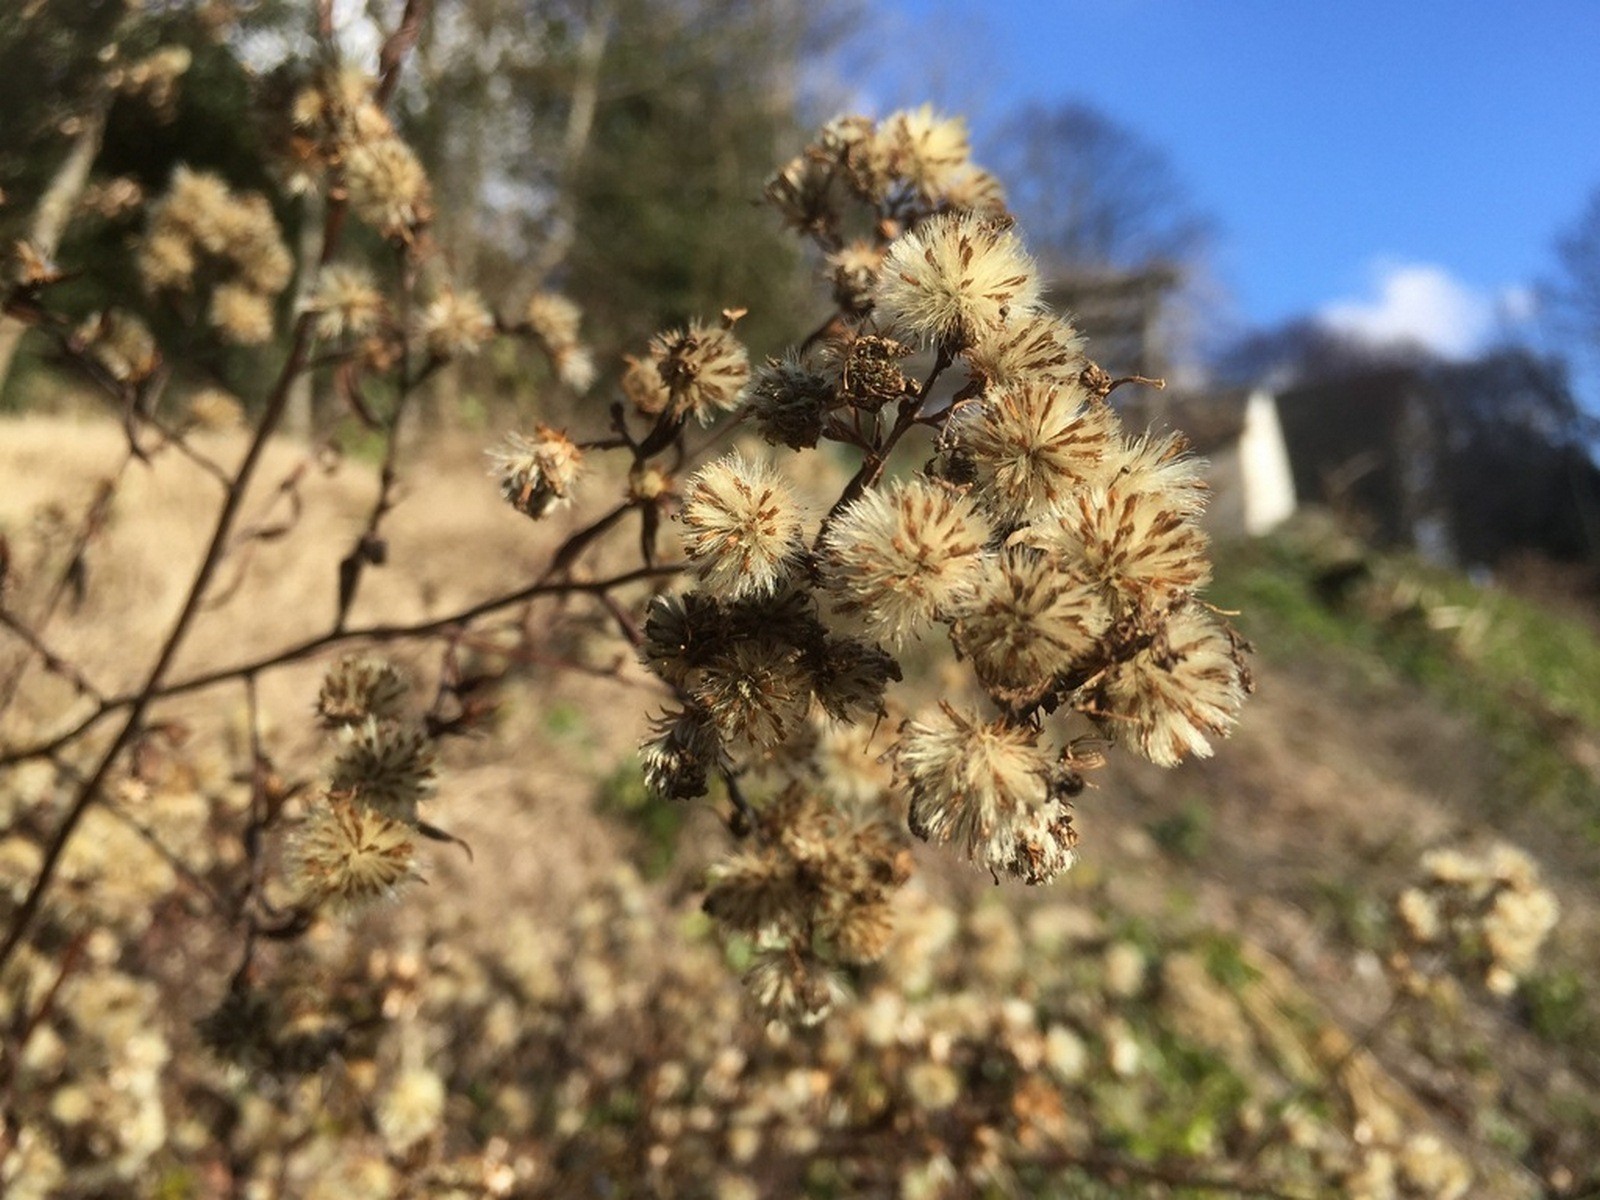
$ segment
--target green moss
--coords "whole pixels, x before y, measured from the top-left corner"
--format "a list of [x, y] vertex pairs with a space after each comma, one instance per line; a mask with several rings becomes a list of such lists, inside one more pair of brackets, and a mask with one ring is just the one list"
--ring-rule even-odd
[[654, 796], [644, 785], [642, 768], [636, 760], [628, 759], [600, 784], [597, 800], [600, 812], [616, 820], [634, 833], [633, 859], [646, 879], [659, 878], [672, 868], [676, 855], [680, 833], [690, 811], [689, 806]]

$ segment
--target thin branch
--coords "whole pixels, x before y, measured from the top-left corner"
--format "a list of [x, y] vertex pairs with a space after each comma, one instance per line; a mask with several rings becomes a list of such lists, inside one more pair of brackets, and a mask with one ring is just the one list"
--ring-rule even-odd
[[[159, 700], [185, 694], [287, 665], [332, 647], [355, 641], [387, 642], [427, 637], [538, 597], [579, 593], [601, 595], [612, 589], [648, 579], [667, 578], [684, 570], [681, 563], [638, 568], [618, 575], [593, 581], [540, 582], [469, 605], [451, 614], [414, 623], [379, 624], [324, 633], [247, 662], [233, 664], [150, 689], [148, 700]], [[142, 698], [142, 692], [113, 696], [73, 727], [48, 740], [15, 749], [0, 757], [0, 767], [55, 753], [90, 730], [104, 718], [132, 706]]]
[[82, 695], [86, 695], [103, 704], [106, 696], [77, 667], [55, 653], [40, 639], [36, 633], [2, 605], [0, 605], [0, 623], [23, 643], [41, 662], [46, 670], [65, 679]]

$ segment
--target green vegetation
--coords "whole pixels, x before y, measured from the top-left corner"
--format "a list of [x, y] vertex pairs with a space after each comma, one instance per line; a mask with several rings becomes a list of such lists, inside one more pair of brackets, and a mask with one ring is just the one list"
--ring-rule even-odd
[[1272, 660], [1336, 660], [1349, 676], [1374, 687], [1405, 680], [1420, 687], [1443, 708], [1470, 720], [1504, 768], [1496, 783], [1506, 808], [1534, 808], [1560, 828], [1600, 841], [1600, 785], [1593, 760], [1600, 743], [1600, 637], [1594, 629], [1516, 596], [1408, 558], [1364, 552], [1303, 530], [1226, 550], [1220, 557], [1215, 604], [1245, 612], [1240, 624]]

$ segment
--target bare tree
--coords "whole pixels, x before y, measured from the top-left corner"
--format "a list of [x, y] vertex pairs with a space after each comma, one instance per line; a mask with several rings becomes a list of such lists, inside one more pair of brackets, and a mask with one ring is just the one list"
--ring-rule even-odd
[[1012, 210], [1030, 231], [1031, 245], [1047, 266], [1056, 270], [1131, 271], [1158, 264], [1180, 264], [1192, 260], [1205, 246], [1211, 223], [1200, 213], [1165, 153], [1094, 107], [1073, 101], [1051, 106], [1036, 103], [1025, 106], [1003, 125], [993, 156], [997, 170], [1008, 182]]

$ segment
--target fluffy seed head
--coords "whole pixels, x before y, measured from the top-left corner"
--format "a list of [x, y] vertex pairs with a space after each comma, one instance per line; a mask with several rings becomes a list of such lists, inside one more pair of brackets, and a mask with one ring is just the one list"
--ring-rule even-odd
[[1053, 528], [1045, 528], [1042, 540], [1036, 540], [1033, 529], [1026, 531], [1028, 542], [1063, 551], [1082, 564], [1087, 574], [1122, 604], [1153, 611], [1169, 606], [1181, 595], [1203, 587], [1210, 579], [1211, 566], [1207, 558], [1208, 538], [1193, 519], [1180, 494], [1175, 501], [1169, 493], [1140, 490], [1125, 477], [1107, 487], [1084, 488], [1066, 501]]
[[331, 794], [313, 810], [292, 844], [289, 856], [290, 878], [295, 889], [308, 903], [344, 908], [364, 905], [389, 895], [415, 873], [415, 846], [412, 830], [407, 824], [341, 795]]
[[209, 322], [223, 340], [235, 345], [248, 346], [261, 345], [271, 340], [274, 330], [272, 303], [269, 297], [241, 283], [223, 283], [214, 288], [208, 314]]
[[864, 315], [872, 307], [872, 296], [884, 263], [885, 250], [876, 243], [864, 240], [856, 240], [827, 256], [826, 262], [835, 300], [842, 310], [853, 315]]
[[1147, 433], [1135, 439], [1119, 439], [1111, 444], [1099, 466], [1099, 480], [1107, 485], [1120, 483], [1129, 488], [1161, 495], [1170, 507], [1187, 515], [1197, 516], [1205, 509], [1208, 487], [1204, 479], [1205, 461], [1189, 453], [1186, 440], [1179, 434], [1158, 435]]
[[1086, 361], [1083, 349], [1085, 340], [1070, 323], [1049, 312], [1038, 312], [1007, 321], [1004, 325], [984, 329], [963, 355], [969, 368], [989, 388], [1008, 388], [1041, 383], [1076, 384]]
[[470, 291], [460, 291], [446, 287], [416, 316], [415, 333], [431, 355], [444, 360], [475, 355], [495, 332], [494, 319], [478, 295]]
[[751, 373], [748, 352], [729, 329], [693, 321], [686, 330], [676, 330], [658, 334], [652, 341], [649, 354], [668, 396], [668, 407], [678, 417], [694, 416], [702, 425], [710, 423], [718, 413], [732, 411], [740, 404]]
[[1246, 691], [1246, 677], [1237, 645], [1224, 628], [1198, 608], [1191, 606], [1173, 612], [1150, 646], [1111, 668], [1104, 684], [1105, 703], [1113, 718], [1112, 731], [1127, 729], [1130, 743], [1141, 755], [1160, 766], [1174, 767], [1185, 755], [1211, 756], [1210, 736], [1226, 736], [1236, 719]]
[[683, 506], [684, 548], [710, 593], [727, 601], [772, 594], [787, 577], [792, 563], [804, 550], [802, 509], [788, 484], [770, 464], [749, 461], [735, 451], [706, 466], [690, 479]]
[[432, 219], [431, 189], [424, 168], [412, 149], [396, 137], [387, 136], [356, 142], [348, 147], [344, 155], [345, 181], [351, 206], [358, 217], [390, 239], [409, 242], [418, 230]]
[[316, 314], [316, 330], [319, 337], [332, 341], [369, 336], [380, 327], [386, 315], [386, 305], [369, 272], [363, 267], [341, 264], [330, 264], [321, 270], [310, 307]]
[[1035, 265], [1017, 236], [1002, 223], [969, 213], [938, 214], [891, 244], [875, 296], [878, 313], [890, 324], [923, 341], [959, 349], [971, 344], [985, 331], [1030, 314], [1038, 303], [1040, 286]]
[[857, 617], [869, 635], [897, 646], [944, 613], [968, 593], [981, 570], [989, 528], [967, 497], [937, 483], [921, 479], [897, 483], [886, 489], [862, 494], [835, 517], [823, 538], [825, 583], [835, 598], [837, 611]]
[[936, 113], [930, 104], [916, 109], [899, 111], [886, 118], [879, 133], [889, 147], [893, 170], [916, 188], [924, 200], [937, 201], [970, 163], [970, 146], [965, 122], [959, 118], [948, 118]]
[[987, 687], [1009, 690], [1042, 688], [1089, 654], [1111, 617], [1099, 590], [1080, 576], [1066, 571], [1046, 556], [1026, 550], [1012, 550], [986, 565], [972, 593], [954, 609], [953, 641], [972, 662], [978, 678]]
[[1077, 385], [1058, 385], [1042, 380], [1032, 380], [997, 390], [958, 413], [952, 437], [958, 450], [976, 469], [978, 498], [1005, 524], [1018, 524], [1065, 503], [1070, 493], [1083, 487], [1095, 474], [1115, 435], [1115, 419], [1108, 407], [1092, 399]]
[[565, 434], [540, 424], [531, 438], [514, 432], [508, 434], [500, 448], [490, 451], [491, 475], [498, 480], [503, 497], [517, 510], [535, 519], [542, 518], [558, 507], [570, 503], [583, 458], [582, 452]]
[[409, 690], [405, 677], [394, 665], [384, 660], [360, 655], [347, 655], [339, 660], [324, 678], [317, 701], [317, 712], [327, 726], [351, 726], [372, 718], [380, 722], [397, 720], [403, 713]]
[[997, 872], [1017, 874], [1019, 844], [1041, 840], [1048, 831], [1052, 764], [1037, 744], [1034, 731], [985, 720], [942, 704], [936, 712], [904, 725], [896, 754], [897, 769], [911, 792], [909, 823], [915, 836], [937, 843], [952, 843], [968, 860]]
[[340, 729], [340, 747], [330, 775], [330, 789], [350, 795], [363, 805], [408, 823], [415, 823], [418, 803], [433, 793], [436, 780], [433, 746], [422, 729], [369, 717], [359, 723]]

